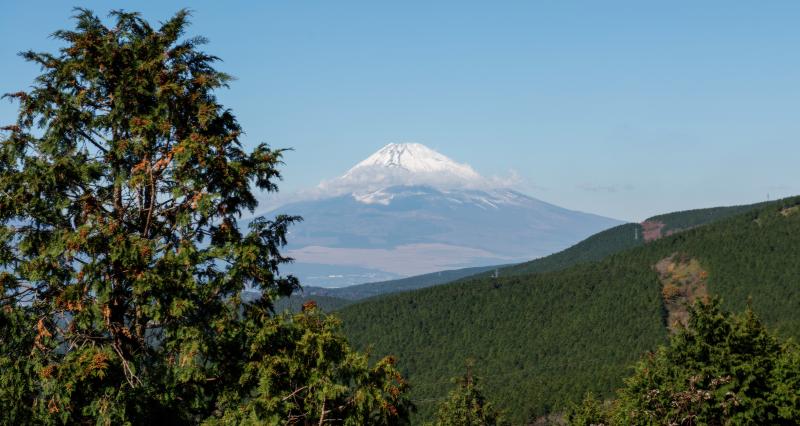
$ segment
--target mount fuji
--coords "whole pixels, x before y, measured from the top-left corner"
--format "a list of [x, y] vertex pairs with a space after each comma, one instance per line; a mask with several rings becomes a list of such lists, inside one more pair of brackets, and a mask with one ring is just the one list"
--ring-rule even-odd
[[301, 215], [305, 220], [291, 228], [287, 253], [297, 262], [284, 268], [285, 272], [295, 274], [305, 285], [335, 287], [465, 267], [515, 263], [547, 255], [565, 248], [593, 234], [623, 222], [601, 216], [565, 209], [528, 196], [508, 188], [498, 179], [485, 178], [468, 165], [459, 163], [421, 144], [388, 144], [337, 178], [323, 182], [317, 187], [318, 198], [286, 204], [270, 213]]
[[439, 188], [459, 188], [484, 186], [489, 182], [468, 165], [458, 163], [443, 155], [421, 144], [416, 143], [392, 144], [387, 145], [350, 169], [342, 176], [333, 180], [324, 182], [320, 186], [321, 190], [345, 192], [365, 193], [399, 185], [428, 185]]

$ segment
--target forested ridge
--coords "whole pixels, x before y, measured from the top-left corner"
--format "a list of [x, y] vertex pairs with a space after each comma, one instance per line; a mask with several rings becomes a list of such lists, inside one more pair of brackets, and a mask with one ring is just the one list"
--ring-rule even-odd
[[447, 392], [448, 378], [459, 375], [466, 359], [475, 359], [475, 373], [483, 377], [486, 393], [516, 423], [554, 411], [560, 411], [588, 391], [605, 396], [618, 387], [632, 362], [667, 339], [668, 335], [661, 283], [653, 265], [677, 253], [686, 258], [696, 259], [707, 273], [708, 293], [722, 297], [724, 308], [741, 311], [749, 304], [768, 326], [782, 336], [800, 337], [800, 255], [800, 215], [797, 207], [800, 197], [773, 202], [706, 226], [694, 228], [594, 261], [551, 272], [494, 278], [486, 277], [378, 298], [344, 308], [339, 312], [351, 341], [361, 348], [371, 347], [372, 353], [398, 355], [399, 366], [413, 384], [412, 399], [417, 400], [420, 418], [430, 416], [437, 399]]
[[[627, 249], [640, 246], [645, 243], [643, 228], [642, 224], [634, 223], [629, 223], [614, 227], [596, 234], [560, 252], [527, 262], [502, 268], [499, 272], [503, 275], [512, 275], [548, 272], [562, 269], [583, 262], [599, 260], [609, 255]], [[659, 222], [664, 224], [663, 232], [676, 232], [708, 224], [742, 213], [759, 208], [764, 203], [746, 205], [718, 207], [680, 211], [659, 215], [646, 219], [645, 222]]]
[[335, 288], [304, 287], [304, 294], [313, 296], [320, 295], [332, 296], [348, 300], [358, 300], [395, 292], [412, 290], [442, 284], [466, 277], [472, 276], [483, 272], [505, 267], [504, 265], [490, 266], [474, 267], [440, 271], [398, 279], [354, 285], [345, 287]]
[[761, 202], [759, 203], [745, 205], [716, 207], [675, 212], [653, 216], [645, 221], [664, 223], [663, 231], [665, 232], [690, 229], [750, 211], [769, 205], [769, 202]]
[[[627, 249], [643, 245], [645, 241], [642, 224], [628, 223], [611, 228], [591, 236], [562, 251], [540, 258], [518, 264], [467, 268], [437, 272], [393, 280], [336, 288], [304, 287], [302, 291], [287, 298], [280, 299], [275, 305], [278, 310], [287, 309], [298, 312], [303, 303], [313, 300], [323, 309], [329, 312], [340, 309], [351, 304], [355, 301], [397, 292], [408, 291], [459, 281], [491, 276], [496, 273], [504, 276], [546, 272], [563, 269], [578, 263], [599, 260], [611, 254]], [[676, 212], [655, 216], [645, 221], [663, 223], [664, 232], [675, 232], [700, 226], [760, 207], [763, 203], [745, 205], [708, 208]]]
[[453, 270], [441, 271], [399, 279], [361, 284], [337, 288], [326, 288], [310, 286], [303, 286], [299, 292], [288, 297], [277, 299], [275, 307], [277, 311], [288, 310], [296, 312], [300, 310], [303, 304], [309, 301], [314, 301], [323, 311], [330, 312], [340, 309], [353, 303], [358, 300], [376, 297], [386, 294], [413, 290], [443, 284], [498, 268], [504, 265], [499, 266], [473, 267]]

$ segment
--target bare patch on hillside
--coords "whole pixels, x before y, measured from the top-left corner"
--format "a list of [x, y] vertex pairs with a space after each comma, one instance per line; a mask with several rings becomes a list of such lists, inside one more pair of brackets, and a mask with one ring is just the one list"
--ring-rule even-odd
[[783, 208], [780, 212], [784, 217], [788, 217], [799, 212], [800, 212], [800, 204], [795, 206]]
[[656, 221], [649, 221], [649, 220], [641, 223], [643, 230], [643, 237], [645, 242], [652, 241], [662, 237], [662, 230], [665, 226], [664, 222]]
[[648, 242], [656, 240], [660, 238], [669, 236], [685, 230], [680, 228], [671, 229], [664, 232], [666, 224], [660, 221], [652, 221], [648, 220], [641, 223], [643, 229], [643, 233], [644, 241]]
[[679, 325], [686, 325], [688, 318], [688, 312], [687, 307], [699, 299], [704, 300], [708, 298], [706, 283], [708, 274], [696, 259], [676, 253], [657, 262], [654, 267], [659, 276], [662, 286], [662, 298], [668, 314], [667, 319], [667, 326], [670, 332], [675, 332]]

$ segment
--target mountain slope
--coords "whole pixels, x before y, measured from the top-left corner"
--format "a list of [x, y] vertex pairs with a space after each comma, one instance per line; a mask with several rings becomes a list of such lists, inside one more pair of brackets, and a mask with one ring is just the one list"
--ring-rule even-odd
[[[303, 292], [292, 296], [291, 306], [300, 307], [304, 301], [315, 300], [324, 310], [329, 311], [349, 305], [353, 301], [386, 294], [423, 288], [455, 281], [490, 276], [496, 273], [502, 276], [519, 275], [556, 271], [581, 263], [599, 260], [617, 252], [645, 244], [644, 229], [647, 224], [659, 224], [659, 230], [665, 234], [671, 234], [711, 223], [765, 206], [766, 202], [747, 205], [709, 208], [676, 212], [655, 216], [644, 221], [645, 225], [639, 224], [624, 224], [598, 233], [562, 251], [535, 260], [507, 266], [490, 266], [444, 271], [399, 279], [355, 285], [338, 288], [326, 288], [311, 286], [304, 286]], [[285, 302], [281, 302], [280, 307], [288, 306]]]
[[607, 256], [623, 250], [643, 245], [646, 241], [645, 230], [648, 226], [656, 225], [660, 232], [653, 239], [712, 223], [765, 206], [768, 203], [755, 203], [755, 204], [697, 209], [676, 212], [655, 216], [646, 220], [641, 224], [624, 224], [598, 233], [563, 251], [538, 259], [506, 267], [500, 270], [501, 275], [515, 275], [555, 271], [584, 262], [599, 260]]
[[303, 261], [310, 258], [324, 260], [312, 250], [297, 247], [330, 247], [325, 253], [353, 253], [355, 249], [364, 249], [363, 255], [374, 258], [379, 268], [392, 272], [423, 273], [446, 269], [446, 265], [433, 271], [424, 269], [437, 266], [436, 259], [422, 259], [418, 264], [425, 265], [423, 269], [416, 265], [392, 267], [392, 263], [382, 264], [378, 260], [390, 255], [404, 255], [397, 247], [416, 247], [420, 249], [441, 247], [444, 254], [461, 248], [466, 256], [473, 256], [495, 264], [516, 260], [526, 260], [564, 247], [567, 241], [574, 242], [620, 222], [598, 216], [564, 209], [509, 190], [478, 191], [474, 190], [440, 190], [425, 186], [404, 186], [382, 189], [379, 194], [369, 194], [375, 199], [384, 196], [388, 203], [372, 202], [366, 203], [349, 194], [324, 200], [295, 203], [283, 207], [280, 211], [304, 216], [304, 222], [293, 227], [290, 243], [294, 249], [292, 255]]
[[298, 311], [304, 302], [313, 301], [324, 311], [329, 312], [340, 309], [362, 299], [405, 291], [409, 291], [443, 284], [478, 274], [485, 271], [494, 270], [503, 266], [488, 266], [442, 271], [399, 279], [355, 285], [338, 288], [329, 288], [309, 286], [303, 286], [302, 291], [294, 294], [288, 298], [283, 298], [277, 301], [276, 308], [279, 312], [285, 309]]
[[[546, 255], [565, 248], [595, 233], [621, 223], [617, 220], [563, 208], [497, 185], [496, 180], [482, 177], [469, 166], [454, 161], [420, 144], [389, 144], [339, 177], [321, 184], [318, 189], [323, 196], [285, 205], [272, 212], [303, 216], [304, 221], [292, 228], [287, 253], [298, 262], [288, 269], [304, 282], [314, 282], [315, 286], [330, 287], [348, 283], [363, 283], [371, 280], [358, 280], [332, 271], [343, 268], [359, 268], [363, 275], [384, 273], [393, 276], [410, 276], [452, 269], [514, 263]], [[318, 273], [327, 266], [331, 273]], [[337, 278], [326, 281], [326, 275]]]
[[307, 297], [329, 296], [354, 301], [392, 293], [414, 290], [443, 284], [474, 275], [487, 271], [492, 271], [505, 266], [496, 266], [476, 267], [442, 271], [394, 280], [369, 283], [338, 288], [304, 287], [302, 294]]
[[800, 252], [800, 198], [772, 202], [752, 211], [616, 253], [596, 262], [587, 262], [553, 272], [471, 280], [378, 298], [346, 307], [339, 312], [351, 340], [362, 347], [372, 347], [375, 354], [395, 354], [412, 383], [422, 418], [430, 414], [435, 400], [446, 393], [448, 378], [460, 373], [466, 358], [476, 359], [476, 374], [482, 375], [488, 396], [509, 412], [516, 423], [529, 417], [560, 410], [570, 401], [576, 401], [588, 390], [606, 396], [626, 373], [625, 366], [666, 339], [667, 323], [669, 303], [664, 301], [666, 285], [656, 266], [666, 260], [681, 258], [700, 268], [704, 288], [709, 294], [722, 296], [728, 309], [741, 310], [748, 300], [766, 323], [783, 335], [800, 337], [800, 258], [795, 254]]

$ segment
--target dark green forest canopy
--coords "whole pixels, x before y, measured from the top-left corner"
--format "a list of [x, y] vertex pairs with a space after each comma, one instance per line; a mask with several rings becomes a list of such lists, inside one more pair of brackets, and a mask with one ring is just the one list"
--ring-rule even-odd
[[[770, 328], [782, 336], [800, 338], [800, 237], [800, 216], [797, 212], [798, 197], [778, 201], [706, 226], [695, 228], [591, 262], [548, 273], [478, 279], [389, 296], [350, 306], [340, 311], [347, 333], [359, 347], [372, 347], [374, 352], [398, 355], [400, 367], [414, 384], [413, 398], [426, 401], [446, 393], [448, 378], [458, 375], [466, 357], [476, 359], [476, 374], [483, 376], [487, 396], [519, 422], [528, 417], [564, 409], [569, 402], [579, 400], [587, 390], [604, 396], [620, 385], [628, 366], [646, 352], [667, 339], [666, 314], [655, 263], [676, 253], [698, 260], [708, 274], [708, 292], [722, 297], [725, 308], [741, 312], [748, 302]], [[431, 415], [433, 408], [420, 403], [420, 414]]]
[[795, 425], [800, 417], [800, 349], [794, 341], [779, 339], [765, 327], [756, 313], [749, 308], [740, 314], [732, 314], [721, 309], [718, 299], [712, 298], [707, 301], [697, 301], [688, 307], [688, 319], [684, 327], [679, 327], [667, 344], [644, 356], [634, 367], [633, 373], [617, 392], [614, 399], [601, 402], [592, 395], [587, 395], [582, 404], [573, 407], [568, 411], [567, 418], [570, 425], [579, 426], [598, 425], [706, 424], [721, 425], [728, 424]]
[[[502, 275], [513, 275], [549, 272], [566, 268], [582, 262], [597, 261], [620, 251], [640, 246], [645, 243], [642, 225], [637, 223], [628, 223], [600, 232], [560, 252], [542, 258], [503, 268], [498, 272]], [[707, 208], [668, 213], [649, 218], [644, 222], [659, 222], [664, 224], [663, 232], [675, 232], [709, 224], [733, 216], [762, 207], [765, 203], [756, 203], [747, 205]]]

